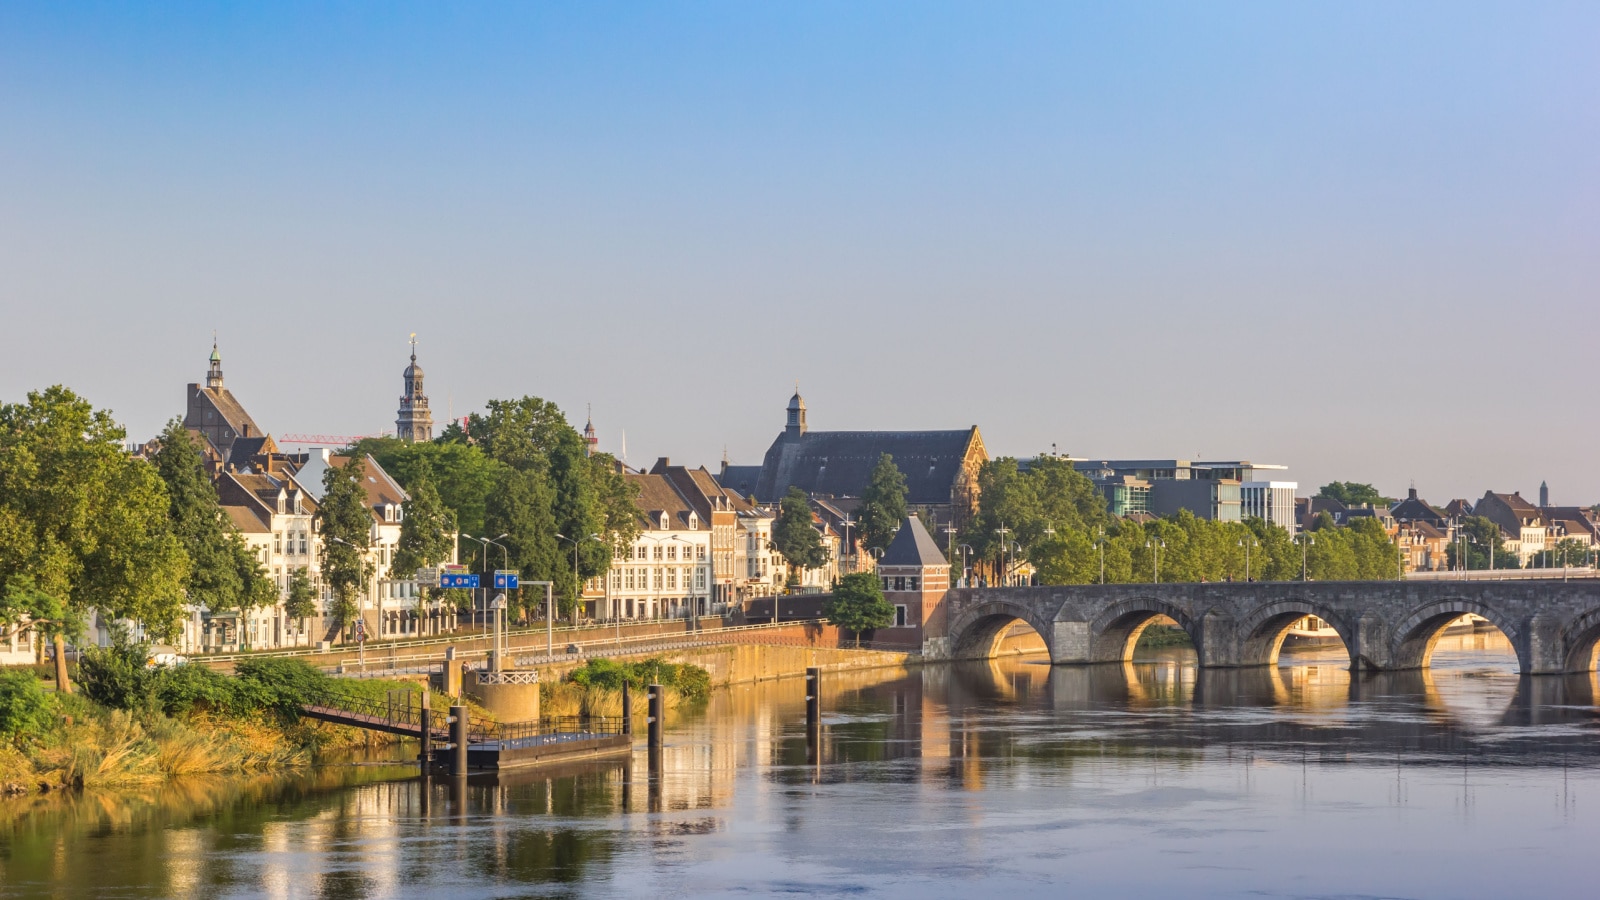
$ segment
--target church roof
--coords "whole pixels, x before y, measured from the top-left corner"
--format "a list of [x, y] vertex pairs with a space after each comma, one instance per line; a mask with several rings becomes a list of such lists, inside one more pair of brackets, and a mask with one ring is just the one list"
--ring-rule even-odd
[[736, 492], [743, 496], [748, 496], [755, 493], [760, 479], [763, 467], [759, 465], [725, 465], [717, 477], [720, 485], [726, 490]]
[[907, 516], [888, 548], [878, 562], [878, 566], [948, 566], [948, 562], [935, 541], [916, 516]]
[[[796, 485], [808, 493], [820, 493], [838, 496], [860, 496], [881, 454], [890, 453], [906, 480], [908, 503], [923, 505], [947, 504], [969, 449], [978, 438], [976, 425], [968, 429], [943, 431], [854, 431], [787, 433], [780, 436], [767, 452], [754, 492], [760, 502], [776, 502]], [[724, 475], [724, 485], [739, 491]]]

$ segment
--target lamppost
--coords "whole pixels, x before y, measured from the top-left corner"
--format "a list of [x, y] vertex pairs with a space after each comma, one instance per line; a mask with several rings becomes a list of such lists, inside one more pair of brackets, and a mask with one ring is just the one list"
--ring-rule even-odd
[[[508, 552], [504, 546], [497, 542], [510, 535], [505, 532], [495, 538], [475, 537], [462, 532], [461, 537], [477, 542], [484, 546], [483, 573], [485, 577], [489, 575], [488, 545], [500, 547], [505, 555], [505, 566], [509, 569]], [[488, 586], [480, 586], [484, 592], [485, 604], [485, 613], [483, 621], [484, 633], [487, 635], [489, 614], [488, 605]], [[474, 620], [477, 616], [477, 608], [476, 601], [474, 601]]]
[[1008, 568], [1008, 579], [1015, 576], [1010, 574], [1015, 568], [1015, 559], [1017, 554], [1021, 553], [1023, 549], [1019, 543], [1011, 540], [1008, 544], [1008, 549], [1010, 552], [1010, 562]]
[[1146, 549], [1152, 549], [1153, 559], [1153, 579], [1155, 584], [1159, 584], [1159, 570], [1160, 554], [1165, 548], [1165, 544], [1163, 539], [1147, 539], [1146, 544]]
[[1097, 528], [1097, 535], [1095, 541], [1099, 551], [1100, 573], [1100, 584], [1105, 585], [1105, 548], [1107, 541], [1104, 532], [1104, 527]]
[[844, 529], [844, 554], [848, 559], [849, 572], [856, 572], [856, 557], [853, 546], [850, 542], [850, 528], [857, 523], [847, 514], [841, 520], [841, 524]]
[[1251, 550], [1259, 545], [1254, 536], [1247, 539], [1240, 539], [1239, 544], [1245, 550], [1246, 560], [1246, 570], [1245, 574], [1247, 583], [1251, 581]]
[[578, 552], [580, 543], [586, 540], [593, 540], [604, 543], [603, 539], [597, 534], [592, 534], [586, 537], [574, 538], [569, 538], [557, 532], [554, 536], [558, 539], [571, 542], [573, 550], [574, 572], [576, 599], [574, 614], [574, 625], [576, 625], [582, 601], [582, 584], [579, 578], [579, 561]]
[[1002, 521], [996, 532], [1001, 541], [999, 562], [1002, 568], [1001, 579], [1001, 586], [1005, 585], [1006, 576], [1009, 574], [1006, 570], [1006, 535], [1010, 533], [1010, 529], [1007, 529]]
[[1308, 581], [1308, 548], [1310, 544], [1314, 544], [1315, 536], [1310, 532], [1302, 532], [1299, 537], [1302, 548], [1302, 582]]
[[961, 587], [970, 587], [968, 559], [974, 549], [969, 545], [964, 543], [956, 547], [962, 552], [963, 567], [962, 568]]

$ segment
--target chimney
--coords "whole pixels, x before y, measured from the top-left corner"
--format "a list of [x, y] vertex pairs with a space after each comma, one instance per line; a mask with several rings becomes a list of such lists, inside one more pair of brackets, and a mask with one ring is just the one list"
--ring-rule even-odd
[[1408, 498], [1412, 500], [1418, 500], [1418, 495], [1417, 490], [1413, 487], [1408, 490]]

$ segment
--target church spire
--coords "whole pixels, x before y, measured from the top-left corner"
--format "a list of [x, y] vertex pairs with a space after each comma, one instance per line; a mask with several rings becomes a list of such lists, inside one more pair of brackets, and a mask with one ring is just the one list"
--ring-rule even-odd
[[588, 416], [586, 425], [583, 431], [583, 440], [585, 447], [586, 456], [592, 456], [596, 451], [598, 441], [597, 434], [592, 421], [592, 403], [588, 408]]
[[802, 435], [807, 431], [806, 418], [806, 407], [798, 389], [798, 382], [796, 382], [795, 393], [791, 398], [787, 407], [787, 419], [785, 432], [786, 436], [797, 436]]
[[416, 333], [410, 335], [411, 350], [410, 363], [403, 373], [404, 393], [401, 398], [396, 421], [396, 436], [407, 442], [429, 441], [433, 439], [433, 423], [427, 397], [423, 387], [424, 372], [416, 362]]
[[209, 365], [206, 383], [208, 389], [219, 390], [223, 388], [223, 375], [221, 367], [221, 360], [216, 337], [214, 331], [213, 349], [209, 359]]

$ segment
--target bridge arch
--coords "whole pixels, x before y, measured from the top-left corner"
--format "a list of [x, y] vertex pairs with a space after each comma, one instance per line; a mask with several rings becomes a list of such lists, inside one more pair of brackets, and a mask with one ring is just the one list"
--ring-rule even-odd
[[1168, 616], [1184, 630], [1198, 651], [1202, 651], [1202, 637], [1197, 619], [1186, 609], [1155, 597], [1135, 597], [1113, 603], [1098, 615], [1090, 625], [1090, 661], [1095, 662], [1124, 662], [1131, 660], [1140, 634], [1158, 616]]
[[994, 656], [1009, 627], [1019, 620], [1032, 627], [1049, 649], [1052, 663], [1056, 661], [1051, 622], [1039, 619], [1038, 612], [1032, 605], [1000, 599], [990, 599], [961, 611], [951, 622], [949, 628], [953, 659], [989, 658]]
[[1562, 647], [1564, 651], [1564, 670], [1569, 673], [1590, 672], [1596, 670], [1597, 652], [1600, 648], [1600, 607], [1588, 611], [1576, 617], [1562, 629]]
[[[1291, 598], [1262, 605], [1248, 612], [1240, 621], [1240, 666], [1276, 666], [1283, 643], [1293, 622], [1306, 616], [1314, 616], [1329, 624], [1342, 641], [1347, 653], [1351, 652], [1354, 631], [1343, 615], [1325, 604], [1296, 598]], [[1351, 655], [1352, 666], [1356, 662]]]
[[1495, 608], [1465, 598], [1451, 598], [1420, 606], [1397, 623], [1391, 631], [1392, 639], [1389, 668], [1398, 669], [1428, 668], [1434, 650], [1445, 627], [1452, 621], [1466, 614], [1478, 615], [1491, 623], [1506, 637], [1516, 654], [1520, 673], [1527, 674], [1533, 669], [1521, 628]]

